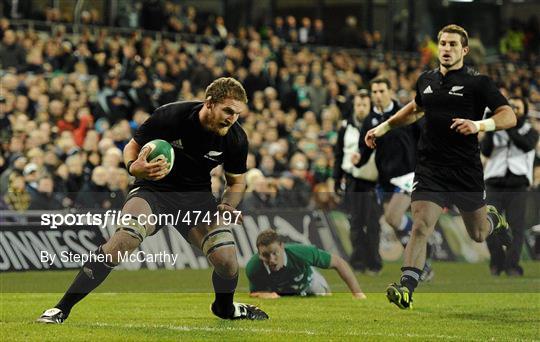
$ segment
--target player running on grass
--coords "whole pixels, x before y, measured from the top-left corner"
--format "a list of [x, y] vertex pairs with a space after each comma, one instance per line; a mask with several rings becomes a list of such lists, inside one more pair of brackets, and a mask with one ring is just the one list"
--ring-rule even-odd
[[[268, 319], [266, 313], [254, 306], [232, 302], [238, 279], [238, 265], [233, 234], [216, 213], [234, 212], [244, 193], [248, 143], [246, 133], [236, 121], [241, 113], [246, 110], [247, 97], [243, 86], [233, 78], [218, 78], [207, 87], [204, 102], [174, 102], [158, 108], [148, 120], [140, 127], [124, 150], [124, 160], [129, 172], [137, 178], [135, 186], [130, 192], [122, 209], [122, 215], [131, 214], [132, 220], [128, 225], [118, 227], [113, 236], [97, 250], [96, 254], [112, 257], [113, 262], [100, 262], [92, 259], [85, 264], [63, 297], [54, 308], [45, 311], [37, 321], [44, 323], [62, 323], [69, 315], [74, 305], [102, 283], [117, 264], [119, 254], [135, 250], [147, 236], [153, 235], [164, 226], [141, 225], [136, 218], [140, 216], [171, 214], [176, 215], [177, 211], [211, 213], [212, 222], [204, 222], [204, 218], [194, 224], [181, 222], [175, 227], [187, 241], [204, 252], [213, 268], [212, 281], [216, 297], [210, 309], [217, 316], [224, 319]], [[164, 139], [173, 145], [176, 158], [171, 171], [167, 174], [168, 166], [166, 161], [147, 163], [148, 148], [141, 152], [141, 146], [154, 139]], [[219, 205], [211, 192], [210, 171], [223, 163], [227, 185]]]
[[[447, 25], [438, 33], [438, 43], [440, 68], [422, 73], [416, 82], [416, 98], [382, 124], [370, 130], [365, 138], [367, 145], [374, 149], [377, 139], [394, 128], [410, 124], [425, 116], [425, 121], [418, 147], [418, 161], [416, 166], [412, 197], [413, 228], [411, 237], [406, 247], [400, 283], [390, 284], [387, 289], [387, 299], [402, 309], [412, 308], [412, 294], [418, 284], [426, 258], [426, 244], [444, 207], [454, 204], [458, 207], [470, 237], [477, 242], [482, 242], [491, 234], [495, 234], [505, 244], [509, 244], [510, 240], [508, 225], [504, 217], [497, 212], [496, 207], [485, 205], [485, 189], [482, 165], [480, 161], [477, 132], [512, 128], [516, 123], [516, 117], [507, 101], [490, 79], [463, 65], [463, 58], [469, 52], [467, 32], [458, 25]], [[490, 118], [482, 120], [486, 106], [494, 113]]]
[[250, 296], [262, 298], [278, 298], [282, 295], [330, 295], [330, 289], [326, 279], [314, 268], [317, 267], [325, 269], [334, 268], [349, 288], [355, 299], [366, 299], [365, 295], [361, 290], [353, 272], [347, 262], [337, 255], [329, 253], [314, 246], [290, 243], [285, 244], [277, 233], [271, 229], [267, 229], [259, 234], [256, 243], [258, 251], [249, 261], [246, 267], [246, 274], [249, 280]]
[[[385, 220], [393, 229], [404, 249], [408, 241], [412, 226], [412, 221], [406, 214], [411, 202], [411, 193], [405, 189], [400, 183], [394, 181], [412, 178], [416, 162], [416, 147], [422, 124], [418, 122], [412, 125], [396, 129], [379, 139], [376, 152], [366, 145], [364, 138], [368, 131], [388, 119], [401, 109], [397, 101], [392, 99], [391, 81], [387, 77], [378, 76], [370, 81], [370, 89], [373, 106], [371, 112], [363, 121], [358, 147], [360, 153], [352, 154], [352, 161], [357, 167], [364, 166], [375, 152], [375, 160], [379, 176], [376, 190], [378, 199], [383, 207]], [[422, 280], [431, 280], [434, 273], [428, 261], [423, 268]], [[380, 269], [368, 270], [367, 274], [375, 275], [380, 273]], [[432, 250], [428, 245], [428, 251]]]

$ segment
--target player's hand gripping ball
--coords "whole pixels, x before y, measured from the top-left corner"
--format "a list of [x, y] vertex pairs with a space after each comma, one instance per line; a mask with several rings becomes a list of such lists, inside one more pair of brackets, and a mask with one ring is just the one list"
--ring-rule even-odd
[[175, 156], [173, 148], [166, 140], [157, 139], [149, 142], [142, 147], [137, 160], [131, 165], [131, 172], [137, 177], [152, 180], [159, 180], [163, 178], [172, 170]]

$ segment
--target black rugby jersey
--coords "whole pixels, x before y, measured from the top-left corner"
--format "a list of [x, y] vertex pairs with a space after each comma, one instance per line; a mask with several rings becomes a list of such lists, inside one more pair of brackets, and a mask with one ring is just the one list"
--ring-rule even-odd
[[173, 146], [175, 154], [174, 164], [170, 173], [161, 180], [155, 181], [140, 179], [136, 179], [135, 186], [148, 185], [170, 191], [211, 191], [211, 180], [210, 171], [217, 166], [223, 164], [226, 172], [237, 174], [246, 173], [246, 162], [248, 150], [248, 142], [246, 133], [237, 121], [224, 136], [220, 136], [203, 128], [198, 114], [203, 105], [201, 101], [181, 101], [164, 105], [155, 110], [148, 120], [144, 122], [134, 135], [134, 140], [141, 146], [154, 139], [162, 139], [167, 141]]
[[422, 73], [416, 83], [416, 95], [415, 100], [416, 104], [425, 110], [425, 121], [418, 146], [418, 163], [445, 166], [464, 166], [481, 167], [477, 134], [468, 135], [466, 136], [450, 128], [453, 118], [460, 118], [474, 120], [481, 120], [487, 106], [493, 113], [498, 107], [509, 104], [489, 77], [480, 74], [470, 67], [462, 67], [461, 69], [449, 71], [444, 77], [440, 72], [438, 68]]

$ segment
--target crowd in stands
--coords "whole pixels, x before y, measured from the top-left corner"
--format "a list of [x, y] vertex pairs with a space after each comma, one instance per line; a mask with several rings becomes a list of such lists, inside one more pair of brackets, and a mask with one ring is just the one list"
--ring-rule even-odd
[[[0, 177], [1, 207], [21, 211], [34, 208], [55, 209], [74, 207], [91, 208], [119, 208], [131, 183], [122, 161], [122, 150], [135, 131], [157, 107], [172, 101], [203, 99], [205, 87], [214, 79], [223, 76], [235, 77], [244, 84], [249, 100], [249, 113], [239, 119], [249, 138], [250, 148], [247, 179], [249, 195], [243, 205], [247, 209], [266, 207], [311, 207], [333, 208], [337, 204], [332, 192], [333, 148], [341, 122], [351, 116], [353, 96], [377, 75], [384, 75], [390, 79], [397, 100], [403, 105], [413, 98], [415, 82], [419, 74], [433, 63], [414, 56], [395, 55], [391, 53], [362, 55], [353, 52], [324, 50], [316, 51], [286, 42], [307, 39], [317, 43], [317, 35], [303, 34], [304, 20], [296, 33], [279, 29], [278, 19], [273, 33], [267, 41], [256, 30], [247, 30], [239, 38], [212, 44], [193, 44], [168, 40], [157, 40], [135, 33], [125, 37], [108, 33], [107, 29], [84, 30], [78, 35], [67, 34], [61, 27], [51, 34], [26, 30], [14, 31], [8, 19], [0, 19], [0, 63], [2, 88], [0, 94]], [[540, 101], [540, 67], [536, 64], [502, 62], [478, 66], [479, 71], [490, 76], [509, 93], [527, 98], [532, 112], [537, 112]], [[218, 168], [212, 175], [213, 190], [217, 193], [224, 186], [221, 172]], [[192, 25], [179, 16], [173, 23], [185, 28]], [[532, 119], [536, 129], [540, 130], [540, 115]], [[536, 188], [540, 179], [540, 169], [536, 168]], [[216, 30], [218, 35], [227, 34], [225, 27]]]

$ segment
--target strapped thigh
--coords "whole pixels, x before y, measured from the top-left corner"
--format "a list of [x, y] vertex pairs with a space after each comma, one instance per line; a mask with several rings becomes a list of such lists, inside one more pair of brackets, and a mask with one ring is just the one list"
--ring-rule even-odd
[[227, 228], [222, 227], [211, 231], [205, 235], [202, 241], [202, 249], [205, 255], [208, 256], [217, 249], [223, 247], [234, 246], [235, 242], [234, 237], [231, 231]]
[[123, 224], [118, 225], [117, 229], [116, 227], [116, 232], [121, 231], [123, 231], [142, 242], [147, 235], [147, 231], [145, 226], [139, 223], [138, 219], [135, 217], [131, 216], [127, 224], [123, 225]]

